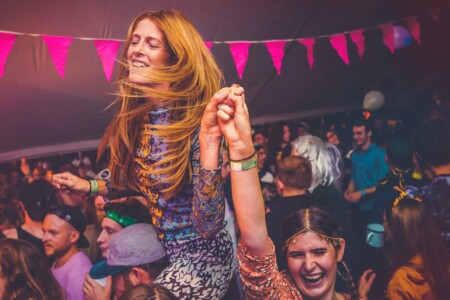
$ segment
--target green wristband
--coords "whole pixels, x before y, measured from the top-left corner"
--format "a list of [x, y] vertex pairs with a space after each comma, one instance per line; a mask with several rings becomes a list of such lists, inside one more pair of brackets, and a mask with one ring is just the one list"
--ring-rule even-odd
[[95, 195], [97, 194], [99, 190], [98, 188], [98, 184], [96, 180], [89, 180], [90, 186], [90, 195]]
[[361, 193], [363, 197], [364, 196], [366, 195], [365, 189], [361, 189]]
[[257, 166], [257, 157], [254, 157], [256, 158], [243, 162], [238, 162], [230, 161], [230, 169], [234, 171], [243, 171], [248, 170]]

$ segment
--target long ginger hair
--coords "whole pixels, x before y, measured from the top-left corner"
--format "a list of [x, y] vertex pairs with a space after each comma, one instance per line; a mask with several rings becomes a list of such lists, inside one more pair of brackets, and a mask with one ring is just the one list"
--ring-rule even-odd
[[[149, 174], [165, 174], [160, 182], [153, 182], [151, 188], [157, 188], [168, 198], [179, 192], [192, 178], [192, 167], [190, 162], [191, 140], [193, 135], [200, 124], [204, 109], [214, 94], [223, 84], [223, 76], [213, 57], [205, 45], [201, 37], [192, 24], [179, 12], [175, 10], [162, 10], [142, 13], [132, 23], [129, 29], [119, 74], [118, 111], [105, 133], [100, 144], [98, 154], [99, 158], [108, 147], [110, 151], [110, 164], [113, 184], [118, 187], [127, 187], [135, 190], [139, 189], [135, 168], [134, 153], [139, 134], [155, 134], [165, 139], [168, 150], [160, 154], [163, 158], [145, 171]], [[158, 66], [145, 71], [145, 76], [150, 84], [146, 85], [134, 84], [128, 80], [129, 72], [127, 57], [127, 51], [131, 43], [133, 33], [139, 22], [146, 19], [151, 20], [162, 32], [164, 36], [164, 45], [168, 50], [170, 57], [168, 64], [164, 66]], [[170, 109], [170, 123], [165, 125], [142, 124], [145, 114], [160, 108]], [[166, 90], [159, 89], [154, 86], [162, 83], [169, 83], [170, 87]]]

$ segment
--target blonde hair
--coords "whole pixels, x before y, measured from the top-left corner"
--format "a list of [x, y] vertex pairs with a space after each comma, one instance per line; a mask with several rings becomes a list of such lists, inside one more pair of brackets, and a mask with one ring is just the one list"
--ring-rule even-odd
[[292, 155], [297, 156], [302, 156], [310, 161], [312, 169], [312, 180], [310, 190], [312, 191], [319, 185], [328, 186], [341, 176], [338, 164], [340, 157], [339, 150], [330, 144], [326, 144], [318, 137], [310, 135], [304, 135], [297, 138], [292, 144]]
[[[140, 133], [157, 135], [165, 139], [168, 150], [161, 153], [162, 159], [144, 171], [149, 175], [154, 174], [165, 174], [160, 182], [152, 182], [151, 188], [158, 188], [168, 199], [180, 191], [184, 185], [192, 180], [192, 167], [190, 162], [191, 140], [193, 135], [200, 124], [204, 110], [211, 98], [223, 83], [223, 76], [213, 57], [205, 45], [200, 35], [186, 17], [176, 10], [162, 10], [142, 13], [131, 24], [128, 32], [122, 64], [119, 73], [119, 108], [117, 113], [102, 139], [98, 152], [99, 158], [109, 146], [110, 151], [111, 177], [114, 185], [139, 190], [136, 176], [134, 156], [135, 147]], [[127, 51], [131, 43], [133, 33], [139, 22], [147, 19], [151, 21], [162, 31], [164, 38], [164, 47], [168, 49], [170, 56], [168, 65], [164, 66], [153, 67], [145, 73], [145, 77], [152, 84], [170, 83], [169, 89], [162, 90], [150, 85], [141, 85], [132, 83], [128, 80], [129, 72], [127, 60]], [[144, 115], [149, 112], [161, 108], [170, 109], [170, 122], [166, 125], [143, 124]]]

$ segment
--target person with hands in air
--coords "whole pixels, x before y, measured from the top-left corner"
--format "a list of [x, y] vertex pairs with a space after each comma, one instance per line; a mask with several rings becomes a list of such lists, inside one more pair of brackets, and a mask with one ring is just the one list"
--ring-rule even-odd
[[84, 194], [89, 193], [107, 196], [115, 189], [128, 189], [143, 194], [147, 201], [151, 217], [159, 238], [166, 249], [170, 264], [158, 277], [155, 282], [167, 288], [180, 299], [219, 299], [224, 296], [232, 276], [233, 264], [233, 251], [231, 238], [225, 228], [223, 185], [218, 157], [222, 138], [215, 114], [204, 110], [210, 102], [227, 96], [227, 92], [222, 95], [217, 93], [223, 83], [223, 76], [214, 59], [201, 37], [190, 21], [177, 10], [145, 11], [133, 21], [129, 29], [119, 76], [119, 97], [116, 102], [118, 111], [105, 133], [99, 147], [99, 156], [108, 149], [111, 175], [111, 182], [100, 180], [87, 181], [67, 174], [54, 175], [55, 186]]
[[[217, 117], [219, 126], [229, 146], [233, 198], [236, 215], [241, 234], [238, 249], [239, 268], [247, 299], [358, 299], [358, 294], [351, 280], [348, 270], [338, 270], [338, 264], [342, 258], [345, 247], [345, 241], [342, 237], [342, 231], [334, 220], [322, 210], [313, 206], [297, 211], [286, 220], [282, 227], [282, 236], [288, 262], [288, 270], [280, 272], [277, 267], [273, 243], [268, 236], [265, 218], [265, 210], [256, 165], [257, 160], [252, 142], [251, 129], [248, 111], [245, 102], [244, 90], [240, 87], [232, 87], [228, 98], [217, 105]], [[336, 293], [334, 289], [336, 273], [345, 271], [344, 276], [349, 282], [350, 294]]]

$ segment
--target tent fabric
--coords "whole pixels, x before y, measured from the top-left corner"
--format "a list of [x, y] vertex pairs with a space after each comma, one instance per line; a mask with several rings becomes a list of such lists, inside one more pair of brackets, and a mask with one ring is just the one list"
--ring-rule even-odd
[[[387, 105], [406, 103], [422, 96], [432, 88], [435, 82], [449, 81], [450, 47], [449, 41], [450, 21], [449, 1], [438, 0], [418, 1], [394, 0], [313, 0], [251, 0], [243, 1], [221, 0], [198, 0], [194, 1], [164, 0], [147, 1], [141, 0], [116, 1], [112, 0], [42, 1], [23, 0], [19, 1], [0, 1], [0, 31], [36, 34], [43, 36], [73, 37], [67, 53], [67, 59], [62, 79], [55, 66], [44, 39], [31, 35], [21, 35], [17, 37], [6, 61], [3, 75], [0, 79], [0, 162], [12, 160], [25, 156], [40, 156], [96, 148], [98, 142], [114, 113], [114, 108], [104, 110], [114, 100], [115, 84], [119, 63], [115, 62], [111, 83], [107, 80], [102, 62], [94, 43], [76, 37], [112, 40], [124, 40], [131, 20], [140, 13], [147, 10], [174, 8], [180, 10], [192, 21], [206, 41], [215, 41], [211, 49], [224, 73], [228, 84], [237, 83], [245, 87], [248, 106], [254, 125], [286, 119], [293, 119], [360, 108], [364, 94], [376, 88], [384, 93]], [[391, 53], [384, 43], [381, 31], [376, 28], [365, 31], [365, 46], [362, 61], [355, 45], [347, 35], [349, 66], [344, 63], [327, 38], [316, 38], [314, 46], [314, 63], [310, 71], [306, 45], [295, 41], [286, 43], [281, 67], [278, 73], [264, 43], [252, 43], [248, 50], [248, 59], [240, 79], [228, 44], [217, 42], [296, 39], [336, 34], [362, 28], [375, 27], [383, 23], [404, 19], [415, 15], [420, 23], [420, 46], [415, 41], [408, 47]], [[439, 20], [434, 20], [428, 12], [437, 7], [443, 8]], [[123, 42], [116, 57], [123, 55]]]

